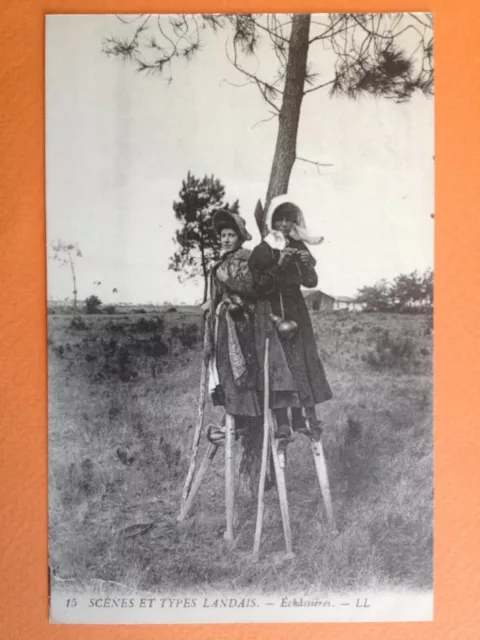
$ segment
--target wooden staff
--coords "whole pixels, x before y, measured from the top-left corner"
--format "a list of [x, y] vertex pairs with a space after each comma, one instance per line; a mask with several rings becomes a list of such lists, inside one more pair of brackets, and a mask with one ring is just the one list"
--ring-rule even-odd
[[235, 428], [235, 420], [233, 416], [227, 413], [225, 425], [225, 494], [226, 516], [226, 530], [224, 535], [224, 539], [229, 542], [233, 542], [234, 538], [233, 528], [234, 512], [234, 492], [235, 488], [234, 484], [235, 480], [234, 471], [234, 450]]
[[204, 477], [210, 466], [218, 450], [218, 445], [209, 442], [204, 457], [196, 475], [184, 505], [183, 506], [177, 519], [178, 522], [182, 522], [187, 516], [193, 503], [195, 497], [200, 487]]
[[[205, 402], [206, 396], [207, 380], [208, 374], [204, 349], [201, 374], [199, 399], [196, 424], [194, 434], [193, 448], [190, 460], [190, 463], [186, 479], [184, 485], [181, 498], [181, 510], [183, 510], [190, 491], [195, 471], [197, 457], [198, 453], [200, 437], [203, 424]], [[205, 336], [205, 343], [206, 339], [207, 323], [205, 322], [204, 326]]]
[[266, 338], [265, 345], [264, 370], [264, 407], [263, 440], [261, 467], [259, 483], [257, 514], [253, 553], [254, 562], [258, 560], [263, 525], [264, 509], [264, 500], [265, 486], [268, 458], [269, 436], [270, 429], [269, 424], [270, 401], [269, 400], [269, 338]]

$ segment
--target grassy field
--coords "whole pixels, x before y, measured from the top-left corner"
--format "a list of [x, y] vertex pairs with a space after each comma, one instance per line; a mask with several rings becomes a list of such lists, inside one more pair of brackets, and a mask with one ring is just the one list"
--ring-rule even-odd
[[[253, 541], [256, 505], [244, 493], [237, 496], [237, 540], [233, 550], [227, 550], [223, 541], [224, 515], [223, 455], [219, 455], [198, 496], [191, 517], [179, 526], [176, 522], [181, 492], [191, 450], [201, 363], [200, 319], [195, 310], [87, 316], [73, 328], [70, 315], [49, 314], [49, 531], [50, 563], [54, 579], [63, 582], [113, 581], [134, 589], [173, 593], [179, 591], [292, 592], [314, 588], [333, 591], [367, 588], [432, 588], [432, 330], [430, 317], [384, 314], [312, 313], [319, 348], [336, 398], [317, 410], [327, 425], [324, 440], [339, 534], [329, 537], [308, 441], [299, 437], [289, 448], [287, 478], [296, 558], [288, 562], [280, 562], [284, 544], [276, 490], [268, 491], [261, 561], [254, 565], [247, 560]], [[207, 402], [206, 423], [218, 420], [219, 414]], [[134, 525], [154, 523], [148, 530], [138, 534]]]

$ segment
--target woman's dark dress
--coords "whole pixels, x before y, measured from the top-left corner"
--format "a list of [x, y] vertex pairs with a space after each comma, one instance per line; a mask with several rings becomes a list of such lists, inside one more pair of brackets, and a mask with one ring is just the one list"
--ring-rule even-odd
[[[300, 289], [301, 285], [310, 288], [316, 287], [318, 281], [314, 266], [315, 262], [312, 256], [312, 266], [303, 265], [296, 256], [289, 263], [279, 266], [280, 251], [273, 249], [264, 241], [252, 251], [249, 261], [253, 279], [253, 289], [257, 298], [255, 317], [255, 338], [258, 362], [258, 388], [263, 390], [263, 366], [265, 351], [265, 337], [270, 336], [270, 386], [272, 393], [271, 408], [296, 407], [312, 407], [316, 404], [324, 402], [332, 398], [332, 392], [326, 377], [325, 370], [319, 357], [310, 316]], [[270, 313], [295, 321], [299, 327], [293, 338], [286, 340], [278, 335], [269, 316]], [[288, 247], [308, 251], [303, 242], [290, 239]]]
[[[213, 404], [223, 406], [228, 414], [236, 416], [255, 417], [261, 415], [261, 407], [257, 397], [257, 363], [253, 330], [253, 286], [251, 273], [248, 266], [249, 251], [240, 247], [234, 252], [226, 255], [214, 269], [211, 275], [211, 307], [208, 324], [210, 346], [208, 356], [215, 359], [220, 384], [212, 394]], [[233, 318], [229, 311], [228, 300], [232, 294], [238, 295], [244, 303], [244, 311]], [[232, 346], [232, 338], [239, 349], [235, 350]], [[238, 376], [244, 364], [244, 374]], [[238, 354], [242, 364], [238, 367]], [[222, 277], [218, 277], [221, 269]]]

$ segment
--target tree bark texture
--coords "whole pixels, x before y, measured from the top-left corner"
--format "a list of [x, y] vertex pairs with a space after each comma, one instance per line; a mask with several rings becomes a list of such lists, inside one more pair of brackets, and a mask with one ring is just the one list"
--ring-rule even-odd
[[279, 125], [275, 150], [266, 199], [265, 209], [267, 209], [272, 198], [287, 193], [291, 173], [296, 157], [296, 147], [300, 113], [306, 75], [309, 43], [310, 14], [300, 14], [293, 17], [290, 39], [282, 104], [279, 115]]

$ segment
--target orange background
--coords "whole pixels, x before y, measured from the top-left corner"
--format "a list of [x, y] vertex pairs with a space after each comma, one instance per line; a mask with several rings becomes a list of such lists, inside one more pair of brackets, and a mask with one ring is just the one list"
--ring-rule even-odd
[[[480, 380], [480, 320], [477, 301], [480, 295], [479, 245], [476, 238], [480, 230], [480, 45], [480, 6], [477, 0], [419, 2], [384, 0], [332, 0], [328, 2], [224, 1], [146, 2], [98, 0], [1, 0], [0, 32], [0, 266], [2, 299], [0, 305], [0, 398], [1, 402], [0, 491], [1, 522], [0, 631], [1, 639], [54, 639], [193, 638], [298, 638], [417, 640], [421, 639], [476, 640], [480, 637], [480, 456], [477, 442]], [[48, 624], [47, 585], [47, 503], [46, 320], [44, 169], [44, 14], [49, 13], [111, 13], [223, 11], [242, 12], [402, 11], [429, 10], [435, 13], [436, 123], [436, 161], [435, 364], [435, 622], [415, 624], [240, 625], [144, 627], [118, 627], [58, 626]]]

